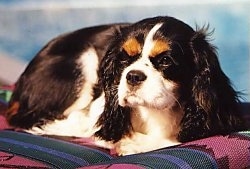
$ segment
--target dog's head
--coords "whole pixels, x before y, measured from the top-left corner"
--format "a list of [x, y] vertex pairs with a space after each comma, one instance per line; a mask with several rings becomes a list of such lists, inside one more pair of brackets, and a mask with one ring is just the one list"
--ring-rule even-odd
[[206, 27], [196, 31], [183, 22], [171, 17], [157, 17], [147, 19], [140, 21], [125, 29], [115, 36], [101, 64], [99, 74], [101, 78], [100, 83], [104, 88], [106, 101], [104, 112], [99, 119], [98, 124], [102, 128], [95, 134], [107, 140], [117, 141], [124, 135], [129, 133], [131, 129], [130, 112], [139, 106], [157, 109], [171, 109], [178, 106], [185, 112], [181, 124], [181, 131], [179, 134], [179, 141], [186, 141], [219, 133], [234, 130], [238, 121], [234, 114], [238, 112], [237, 107], [237, 96], [228, 79], [222, 71], [219, 64], [214, 47], [210, 44], [206, 38]]

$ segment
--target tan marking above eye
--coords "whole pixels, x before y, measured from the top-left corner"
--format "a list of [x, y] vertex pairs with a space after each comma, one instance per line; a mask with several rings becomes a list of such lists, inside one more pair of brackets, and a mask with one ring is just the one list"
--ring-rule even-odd
[[154, 57], [158, 55], [171, 49], [170, 46], [170, 42], [169, 42], [165, 40], [155, 40], [153, 44], [153, 48], [151, 49], [149, 57]]
[[123, 45], [122, 47], [129, 56], [135, 56], [141, 53], [141, 49], [142, 51], [140, 43], [138, 42], [136, 38], [131, 38], [127, 40], [126, 41]]

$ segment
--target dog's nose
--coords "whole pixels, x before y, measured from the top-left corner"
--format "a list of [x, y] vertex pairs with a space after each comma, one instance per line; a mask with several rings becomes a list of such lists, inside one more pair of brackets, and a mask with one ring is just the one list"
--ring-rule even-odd
[[127, 82], [128, 84], [133, 85], [133, 86], [138, 85], [145, 80], [146, 80], [147, 76], [141, 71], [137, 70], [132, 70], [128, 72], [126, 76]]

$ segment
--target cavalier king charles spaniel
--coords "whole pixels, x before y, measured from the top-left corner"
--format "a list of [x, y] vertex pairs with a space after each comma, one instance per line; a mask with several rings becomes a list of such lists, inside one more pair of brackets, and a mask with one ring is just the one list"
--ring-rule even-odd
[[36, 134], [47, 134], [86, 137], [94, 137], [96, 142], [108, 147], [114, 147], [119, 155], [124, 155], [149, 151], [218, 134], [225, 134], [244, 129], [244, 123], [239, 115], [239, 99], [228, 78], [223, 72], [219, 64], [215, 47], [210, 44], [206, 27], [195, 30], [183, 22], [172, 17], [165, 16], [145, 19], [133, 24], [118, 24], [97, 26], [83, 29], [57, 37], [47, 44], [30, 63], [17, 82], [7, 113], [7, 117], [10, 124]]

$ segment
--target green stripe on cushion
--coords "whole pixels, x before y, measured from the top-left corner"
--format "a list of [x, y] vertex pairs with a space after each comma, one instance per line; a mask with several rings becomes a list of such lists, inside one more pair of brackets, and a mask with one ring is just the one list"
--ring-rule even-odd
[[99, 166], [103, 165], [110, 164], [110, 166], [113, 164], [130, 164], [137, 165], [144, 168], [149, 169], [170, 168], [172, 169], [179, 168], [178, 165], [179, 164], [172, 163], [168, 161], [165, 159], [153, 157], [148, 156], [143, 153], [136, 155], [130, 155], [119, 157], [116, 158], [110, 161], [99, 163], [93, 166]]
[[[215, 159], [207, 153], [203, 151], [196, 150], [191, 148], [185, 148], [181, 147], [183, 148], [173, 148], [160, 150], [155, 152], [154, 154], [157, 154], [159, 158], [160, 157], [162, 158], [168, 156], [172, 156], [180, 160], [176, 161], [175, 159], [175, 161], [171, 160], [171, 162], [178, 163], [180, 168], [190, 168], [190, 169], [194, 168], [198, 168], [201, 166], [205, 167], [203, 168], [208, 168], [212, 169], [213, 168], [217, 168], [217, 165]], [[182, 161], [186, 163], [181, 163], [179, 161]]]
[[27, 157], [39, 160], [47, 163], [52, 164], [56, 167], [70, 168], [74, 168], [103, 161], [110, 160], [111, 156], [101, 151], [87, 147], [74, 144], [70, 143], [49, 138], [45, 138], [40, 136], [36, 136], [29, 134], [23, 133], [4, 130], [0, 132], [0, 150], [17, 154]]
[[202, 166], [206, 168], [212, 169], [217, 167], [216, 161], [208, 154], [202, 151], [186, 148], [170, 148], [166, 149], [139, 154], [135, 155], [130, 155], [116, 158], [111, 161], [105, 162], [100, 163], [103, 164], [135, 164], [139, 166], [143, 166], [146, 168], [154, 169], [163, 168], [167, 168], [176, 169], [183, 168], [187, 169], [198, 168]]
[[35, 158], [36, 159], [47, 163], [55, 166], [56, 167], [61, 167], [72, 168], [87, 165], [89, 164], [87, 162], [69, 154], [39, 146], [22, 142], [11, 139], [0, 138], [1, 148], [1, 146], [3, 146], [2, 150], [10, 152], [31, 158]]

